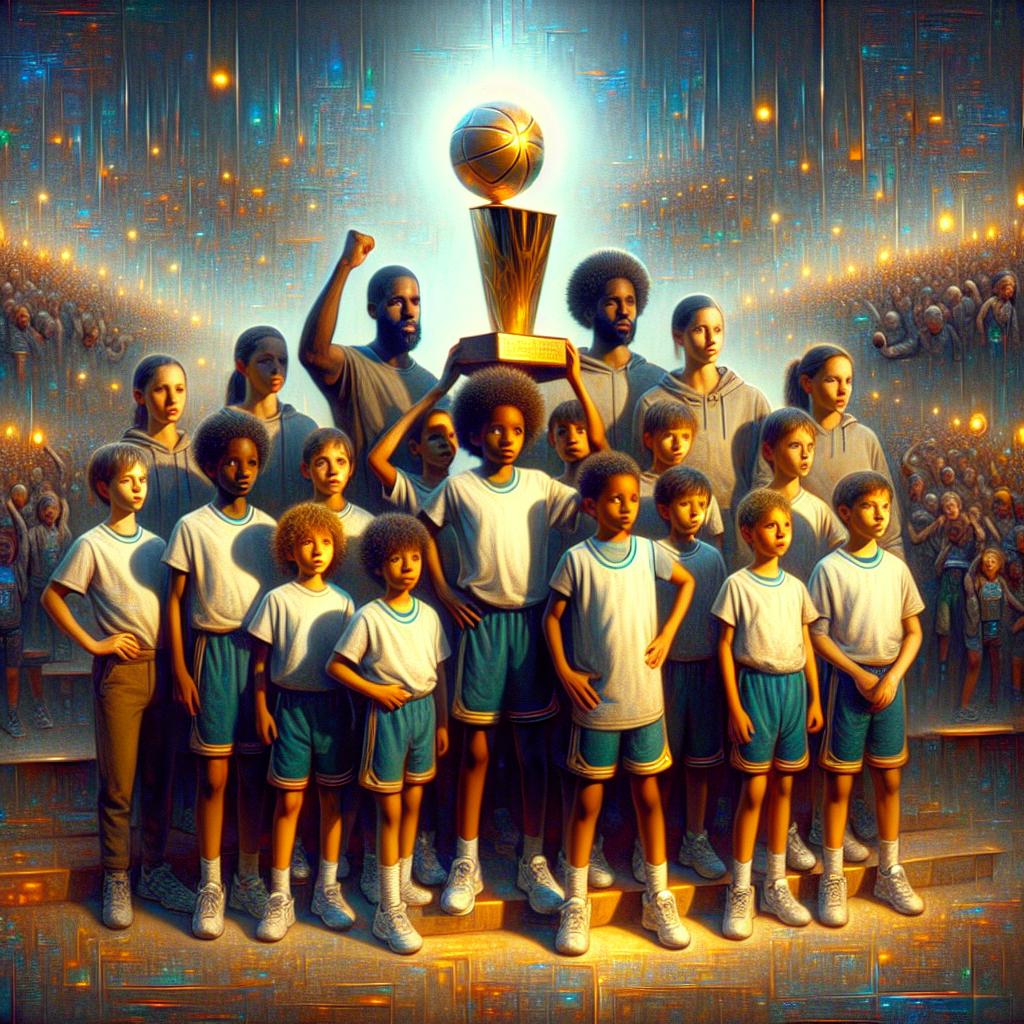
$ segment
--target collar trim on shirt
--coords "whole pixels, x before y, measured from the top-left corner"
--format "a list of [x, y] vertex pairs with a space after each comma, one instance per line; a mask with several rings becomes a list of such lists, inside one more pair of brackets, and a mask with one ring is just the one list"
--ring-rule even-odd
[[489, 489], [497, 493], [503, 493], [510, 492], [518, 486], [520, 476], [518, 468], [514, 466], [512, 468], [512, 475], [508, 483], [500, 485], [494, 484], [480, 473], [479, 480]]
[[600, 564], [611, 569], [622, 569], [627, 567], [635, 560], [637, 549], [637, 542], [636, 537], [630, 535], [628, 553], [621, 561], [610, 560], [602, 551], [607, 545], [597, 540], [593, 537], [588, 538], [584, 542], [588, 549]]
[[246, 514], [241, 518], [234, 518], [226, 515], [211, 502], [208, 506], [219, 519], [233, 526], [241, 526], [245, 525], [251, 521], [254, 515], [254, 506], [247, 504]]
[[401, 623], [406, 624], [410, 623], [416, 619], [419, 613], [420, 603], [418, 599], [414, 597], [412, 598], [413, 604], [409, 611], [404, 613], [399, 612], [387, 603], [384, 599], [380, 598], [376, 599], [382, 607], [392, 618]]
[[840, 555], [856, 566], [865, 569], [871, 569], [877, 567], [881, 562], [883, 553], [883, 549], [879, 546], [876, 551], [875, 555], [869, 558], [863, 558], [853, 555], [842, 548], [837, 549]]
[[762, 586], [771, 587], [777, 587], [782, 585], [785, 575], [784, 570], [779, 570], [778, 574], [774, 577], [765, 577], [754, 572], [747, 567], [744, 571], [753, 579]]
[[142, 527], [137, 524], [135, 532], [129, 536], [120, 534], [111, 528], [106, 522], [100, 524], [101, 527], [108, 536], [124, 544], [133, 544], [139, 541], [142, 535]]

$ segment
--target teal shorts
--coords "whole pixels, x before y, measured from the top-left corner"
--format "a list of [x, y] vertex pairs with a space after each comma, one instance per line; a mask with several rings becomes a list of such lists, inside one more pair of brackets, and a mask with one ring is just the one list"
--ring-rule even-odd
[[473, 726], [491, 726], [505, 719], [519, 724], [545, 720], [557, 713], [558, 705], [553, 683], [554, 677], [542, 631], [543, 605], [539, 604], [525, 608], [509, 610], [489, 609], [475, 628], [464, 630], [460, 638], [452, 712], [454, 718]]
[[[830, 684], [825, 719], [825, 729], [819, 761], [822, 768], [838, 774], [852, 774], [860, 772], [864, 763], [877, 768], [900, 768], [908, 762], [908, 750], [906, 728], [906, 698], [903, 680], [899, 685], [895, 698], [887, 707], [877, 712], [872, 712], [868, 702], [861, 694], [851, 676], [833, 667], [830, 673]], [[880, 678], [888, 671], [888, 666], [862, 666]]]
[[738, 685], [741, 705], [753, 722], [754, 734], [748, 743], [732, 745], [731, 764], [746, 774], [765, 774], [773, 769], [784, 772], [798, 772], [810, 765], [807, 738], [807, 685], [803, 671], [784, 674], [764, 673], [741, 666]]
[[682, 761], [687, 767], [708, 768], [724, 762], [724, 693], [715, 658], [696, 661], [666, 661], [664, 669], [665, 716], [670, 750], [674, 761]]
[[620, 730], [600, 730], [586, 728], [574, 722], [571, 727], [566, 766], [569, 771], [587, 780], [604, 781], [613, 778], [620, 758], [625, 771], [637, 775], [653, 775], [664, 771], [673, 764], [668, 743], [664, 714], [656, 721], [636, 728]]
[[425, 784], [435, 778], [436, 720], [434, 697], [430, 695], [411, 700], [395, 710], [385, 711], [375, 702], [371, 702], [366, 714], [362, 757], [359, 773], [359, 784], [370, 791], [381, 793], [398, 793], [408, 784]]
[[212, 757], [226, 757], [234, 754], [261, 754], [264, 747], [256, 731], [255, 718], [254, 687], [251, 675], [251, 641], [248, 633], [242, 630], [221, 634], [194, 630], [193, 676], [199, 692], [200, 712], [192, 720], [190, 747], [195, 754]]
[[312, 770], [319, 786], [336, 787], [350, 783], [354, 779], [355, 745], [352, 704], [348, 693], [341, 690], [307, 691], [279, 688], [274, 713], [274, 718], [278, 734], [272, 745], [267, 781], [279, 789], [305, 790]]

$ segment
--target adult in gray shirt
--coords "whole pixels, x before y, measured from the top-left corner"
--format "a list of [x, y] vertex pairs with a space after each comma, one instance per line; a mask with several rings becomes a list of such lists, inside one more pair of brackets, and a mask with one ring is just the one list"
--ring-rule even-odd
[[[350, 272], [363, 263], [374, 247], [374, 238], [350, 229], [341, 256], [331, 276], [309, 312], [300, 339], [299, 358], [329, 402], [337, 426], [349, 435], [354, 445], [356, 463], [346, 497], [374, 514], [385, 509], [379, 483], [368, 469], [365, 454], [402, 415], [437, 383], [437, 377], [415, 362], [410, 354], [420, 340], [420, 285], [411, 270], [394, 264], [375, 271], [367, 286], [367, 312], [377, 325], [375, 339], [366, 346], [344, 346], [333, 343], [341, 297]], [[417, 471], [404, 445], [394, 454], [395, 465], [411, 473]]]

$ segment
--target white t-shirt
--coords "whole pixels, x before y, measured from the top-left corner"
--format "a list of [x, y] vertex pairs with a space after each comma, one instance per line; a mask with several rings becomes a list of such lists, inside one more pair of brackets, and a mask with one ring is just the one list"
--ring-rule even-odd
[[349, 500], [341, 511], [335, 513], [342, 527], [346, 540], [346, 552], [344, 558], [335, 570], [334, 575], [343, 589], [350, 594], [357, 606], [372, 600], [379, 596], [382, 584], [379, 579], [368, 574], [363, 567], [361, 553], [363, 536], [374, 519], [374, 515]]
[[590, 683], [601, 697], [600, 705], [588, 713], [572, 707], [573, 720], [586, 728], [612, 730], [636, 728], [657, 720], [664, 710], [661, 670], [647, 667], [643, 653], [660, 630], [655, 581], [671, 579], [674, 561], [668, 551], [648, 539], [631, 536], [627, 542], [611, 544], [591, 538], [565, 551], [550, 582], [551, 589], [570, 600], [573, 668], [598, 674]]
[[381, 490], [382, 495], [386, 502], [395, 507], [397, 511], [415, 516], [427, 504], [429, 499], [433, 494], [443, 483], [431, 487], [425, 484], [419, 476], [412, 475], [401, 469], [396, 468], [396, 480], [394, 486], [389, 493], [382, 485]]
[[850, 659], [862, 665], [882, 666], [891, 664], [897, 658], [903, 639], [902, 619], [921, 614], [924, 605], [909, 569], [902, 560], [879, 547], [871, 559], [858, 559], [842, 549], [837, 549], [823, 558], [812, 572], [809, 585], [811, 596], [821, 615], [811, 628], [813, 632], [829, 636]]
[[712, 607], [712, 614], [735, 628], [732, 650], [735, 661], [756, 671], [777, 674], [793, 673], [804, 668], [806, 657], [802, 627], [813, 622], [819, 617], [804, 583], [782, 570], [773, 578], [757, 575], [747, 567], [730, 575], [723, 585]]
[[62, 584], [75, 593], [87, 595], [92, 604], [98, 625], [105, 636], [125, 632], [133, 634], [143, 649], [155, 649], [161, 646], [161, 605], [165, 595], [167, 574], [162, 561], [165, 548], [163, 540], [139, 526], [131, 537], [119, 535], [104, 523], [89, 530], [75, 540], [51, 576], [51, 581]]
[[355, 665], [359, 674], [370, 681], [384, 685], [398, 685], [417, 698], [434, 691], [438, 676], [438, 667], [451, 653], [438, 616], [432, 607], [413, 597], [413, 607], [406, 613], [399, 613], [380, 598], [359, 608], [334, 647], [334, 653], [343, 656]]
[[213, 505], [208, 504], [182, 517], [173, 529], [163, 560], [169, 567], [189, 574], [190, 621], [194, 628], [215, 633], [226, 633], [240, 628], [250, 613], [261, 592], [274, 578], [272, 540], [275, 523], [270, 516], [250, 504], [242, 519], [228, 518]]
[[270, 678], [276, 685], [289, 689], [308, 691], [331, 691], [337, 689], [338, 683], [325, 672], [334, 645], [355, 611], [352, 599], [344, 590], [330, 583], [321, 591], [313, 591], [294, 580], [268, 592], [260, 602], [248, 627], [249, 633], [271, 646]]
[[[667, 660], [678, 661], [693, 661], [717, 657], [718, 621], [711, 613], [711, 608], [727, 576], [724, 560], [718, 549], [702, 541], [696, 540], [685, 550], [676, 547], [666, 538], [656, 543], [693, 575], [696, 587], [685, 619], [677, 632]], [[668, 618], [678, 589], [669, 583], [659, 582], [657, 586], [659, 621], [663, 622]]]
[[580, 499], [578, 492], [556, 481], [542, 471], [515, 467], [507, 485], [493, 485], [476, 469], [452, 476], [434, 493], [422, 511], [438, 528], [450, 523], [455, 531], [460, 566], [458, 584], [482, 601], [499, 608], [510, 609], [533, 605], [545, 599], [548, 590], [546, 574], [550, 530], [560, 527], [574, 528]]
[[[780, 560], [781, 568], [806, 583], [817, 563], [829, 552], [844, 544], [848, 538], [847, 531], [831, 507], [819, 497], [803, 488], [790, 502], [792, 530], [791, 546]], [[737, 549], [740, 559], [750, 561], [754, 554], [744, 540], [737, 525]]]

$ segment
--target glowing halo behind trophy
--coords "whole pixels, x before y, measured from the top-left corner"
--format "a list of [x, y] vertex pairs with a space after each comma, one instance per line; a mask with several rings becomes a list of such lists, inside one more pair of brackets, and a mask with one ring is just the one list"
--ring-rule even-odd
[[533, 328], [556, 216], [552, 214], [501, 205], [532, 184], [543, 164], [543, 136], [533, 116], [515, 104], [499, 101], [474, 107], [457, 124], [451, 136], [450, 155], [455, 174], [466, 188], [491, 202], [470, 211], [491, 332], [461, 339], [461, 362], [468, 364], [508, 362], [520, 365], [536, 377], [562, 376], [565, 368], [565, 339], [534, 335]]

